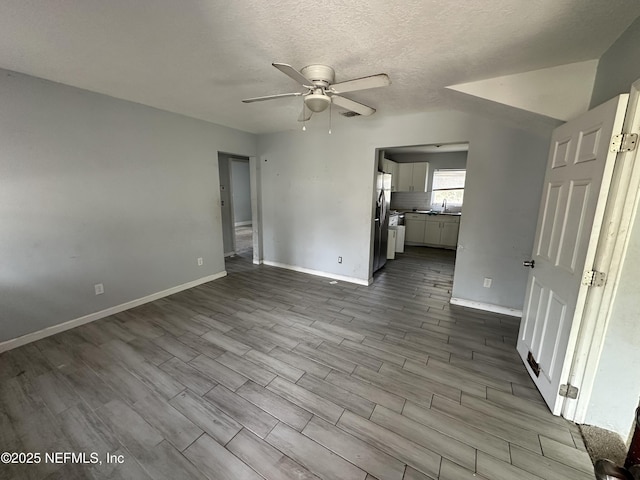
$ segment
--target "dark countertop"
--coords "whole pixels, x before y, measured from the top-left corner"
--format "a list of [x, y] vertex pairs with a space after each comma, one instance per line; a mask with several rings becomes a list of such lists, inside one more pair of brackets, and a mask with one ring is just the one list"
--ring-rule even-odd
[[407, 213], [415, 213], [429, 215], [438, 215], [457, 216], [461, 216], [461, 212], [457, 212], [455, 213], [451, 212], [447, 212], [445, 213], [429, 210], [398, 210], [397, 212], [402, 214]]

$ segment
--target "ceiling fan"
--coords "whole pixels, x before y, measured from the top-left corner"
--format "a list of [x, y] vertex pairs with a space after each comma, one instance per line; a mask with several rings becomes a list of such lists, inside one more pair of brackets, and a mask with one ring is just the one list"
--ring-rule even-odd
[[286, 97], [302, 96], [304, 100], [303, 109], [298, 121], [304, 121], [309, 120], [312, 114], [321, 112], [327, 109], [332, 103], [348, 111], [345, 116], [354, 116], [359, 115], [368, 116], [377, 111], [373, 108], [342, 96], [343, 93], [360, 90], [388, 86], [391, 82], [388, 76], [383, 73], [342, 82], [335, 83], [335, 73], [333, 68], [329, 66], [318, 64], [309, 65], [298, 71], [288, 64], [278, 63], [271, 63], [274, 67], [302, 85], [307, 91], [279, 94], [252, 98], [241, 100], [245, 103], [249, 103]]

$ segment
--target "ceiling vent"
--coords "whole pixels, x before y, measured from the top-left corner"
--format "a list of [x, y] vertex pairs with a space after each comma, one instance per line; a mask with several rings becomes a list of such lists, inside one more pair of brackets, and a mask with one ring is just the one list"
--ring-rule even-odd
[[346, 117], [351, 117], [360, 116], [360, 114], [356, 112], [352, 111], [341, 111], [340, 114]]

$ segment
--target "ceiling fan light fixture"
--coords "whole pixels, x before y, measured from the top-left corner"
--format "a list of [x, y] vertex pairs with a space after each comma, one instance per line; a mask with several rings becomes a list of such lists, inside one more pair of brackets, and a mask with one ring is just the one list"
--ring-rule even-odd
[[319, 113], [327, 109], [331, 103], [331, 98], [324, 94], [318, 94], [315, 93], [307, 95], [304, 99], [305, 104], [313, 113]]

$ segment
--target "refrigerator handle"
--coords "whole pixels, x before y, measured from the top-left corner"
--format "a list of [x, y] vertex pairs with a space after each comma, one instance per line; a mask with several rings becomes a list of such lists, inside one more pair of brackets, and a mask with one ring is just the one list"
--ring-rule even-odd
[[380, 218], [381, 224], [384, 223], [384, 219], [385, 219], [387, 215], [387, 210], [386, 212], [387, 207], [385, 195], [385, 190], [381, 190], [379, 195], [378, 202], [380, 206]]

